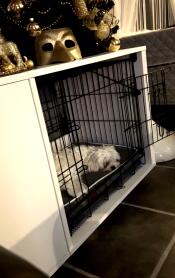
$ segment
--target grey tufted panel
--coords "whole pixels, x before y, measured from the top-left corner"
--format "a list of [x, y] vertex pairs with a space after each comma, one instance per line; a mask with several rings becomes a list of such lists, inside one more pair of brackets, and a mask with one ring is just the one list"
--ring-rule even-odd
[[147, 49], [147, 60], [149, 68], [149, 72], [150, 71], [161, 68], [160, 67], [160, 65], [164, 65], [174, 63], [174, 64], [169, 67], [171, 67], [171, 71], [166, 74], [167, 93], [168, 99], [168, 103], [171, 104], [175, 104], [175, 31], [175, 27], [174, 27], [166, 29], [157, 31], [152, 31], [148, 33], [135, 35], [129, 37], [121, 38], [121, 49], [139, 46], [146, 45]]

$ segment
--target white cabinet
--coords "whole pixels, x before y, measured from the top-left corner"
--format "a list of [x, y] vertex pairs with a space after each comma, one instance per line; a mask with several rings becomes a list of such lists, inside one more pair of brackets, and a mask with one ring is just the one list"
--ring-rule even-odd
[[0, 125], [1, 129], [0, 144], [0, 227], [0, 243], [5, 247], [22, 256], [47, 273], [52, 273], [68, 256], [68, 251], [57, 202], [55, 195], [51, 174], [40, 127], [31, 91], [29, 80], [25, 80], [1, 86], [0, 87]]
[[[108, 201], [106, 201], [94, 211], [92, 217], [88, 218], [76, 231], [71, 237], [67, 221], [60, 189], [58, 183], [55, 167], [41, 105], [35, 80], [38, 76], [42, 76], [52, 73], [63, 71], [106, 60], [114, 60], [119, 57], [132, 53], [137, 53], [136, 74], [147, 74], [146, 56], [145, 47], [135, 49], [125, 50], [117, 52], [63, 64], [50, 66], [36, 69], [23, 73], [0, 78], [0, 128], [1, 132], [0, 141], [0, 219], [1, 226], [0, 235], [0, 243], [5, 247], [20, 255], [50, 275], [54, 273], [69, 256], [82, 244], [121, 202], [148, 173], [154, 167], [155, 163], [154, 154], [151, 146], [145, 152], [146, 163], [127, 181], [122, 189], [115, 192], [111, 195]], [[145, 94], [145, 113], [149, 119], [150, 114], [147, 96]], [[148, 136], [151, 131], [148, 124]]]

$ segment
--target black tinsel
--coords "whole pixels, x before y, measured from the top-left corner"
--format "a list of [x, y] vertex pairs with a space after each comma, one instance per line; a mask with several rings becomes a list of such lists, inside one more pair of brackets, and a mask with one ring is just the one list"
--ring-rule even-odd
[[97, 15], [96, 15], [94, 20], [96, 25], [99, 25], [101, 21], [102, 21], [106, 11], [105, 10], [101, 10], [97, 12]]
[[116, 34], [119, 29], [119, 26], [118, 25], [114, 26], [112, 29], [111, 27], [111, 32], [112, 34]]

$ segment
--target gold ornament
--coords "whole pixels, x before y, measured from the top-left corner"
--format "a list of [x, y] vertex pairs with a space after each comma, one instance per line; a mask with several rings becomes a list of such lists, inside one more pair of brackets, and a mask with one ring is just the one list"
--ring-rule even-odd
[[108, 11], [110, 12], [105, 12], [104, 16], [103, 17], [103, 21], [107, 24], [112, 27], [114, 19], [115, 18], [112, 12]]
[[29, 24], [28, 23], [26, 30], [27, 28], [27, 32], [29, 32], [29, 35], [33, 37], [35, 37], [41, 34], [42, 31], [39, 25], [39, 24], [34, 21], [34, 18], [30, 18], [29, 21], [30, 21]]
[[20, 13], [21, 11], [24, 7], [24, 1], [22, 0], [10, 0], [12, 1], [8, 4], [7, 9], [8, 12], [12, 12], [16, 13], [16, 16], [19, 17], [20, 17]]
[[85, 0], [73, 0], [73, 4], [75, 11], [75, 12], [77, 16], [80, 20], [86, 18], [89, 14], [89, 12], [86, 5]]
[[34, 66], [34, 62], [31, 60], [27, 60], [25, 64], [27, 68], [28, 69], [32, 69]]
[[[0, 75], [15, 73], [31, 68], [31, 61], [30, 64], [30, 65], [24, 63], [22, 59], [21, 55], [16, 44], [14, 42], [6, 41], [4, 37], [0, 34]], [[30, 60], [28, 60], [29, 63]]]
[[91, 31], [96, 31], [98, 29], [94, 21], [95, 20], [93, 20], [88, 17], [83, 21], [83, 22], [86, 27]]
[[95, 37], [100, 40], [104, 40], [105, 39], [109, 36], [110, 32], [110, 28], [108, 24], [104, 23], [104, 21], [101, 21], [99, 25], [98, 26], [97, 30], [95, 32]]
[[15, 66], [13, 64], [9, 63], [10, 64], [4, 64], [0, 65], [0, 72], [9, 73], [10, 73], [14, 70]]
[[25, 56], [23, 57], [24, 61], [24, 66], [28, 69], [32, 69], [34, 66], [34, 62], [31, 60], [27, 60], [29, 59]]
[[80, 49], [77, 42], [75, 37], [71, 29], [66, 27], [62, 28], [47, 30], [42, 31], [41, 35], [36, 37], [35, 43], [35, 47], [36, 57], [38, 65], [47, 65], [53, 63], [60, 62], [64, 62], [71, 61], [82, 58]]
[[89, 30], [93, 31], [97, 30], [97, 26], [94, 20], [96, 15], [96, 11], [95, 13], [92, 9], [92, 11], [90, 11], [89, 15], [84, 18], [83, 21], [84, 24]]
[[117, 38], [112, 37], [110, 41], [110, 44], [108, 48], [106, 49], [110, 52], [114, 52], [119, 50], [120, 48], [120, 40]]

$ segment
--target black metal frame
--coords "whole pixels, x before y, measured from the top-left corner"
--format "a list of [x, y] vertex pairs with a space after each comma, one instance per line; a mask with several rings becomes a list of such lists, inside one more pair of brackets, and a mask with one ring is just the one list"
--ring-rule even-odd
[[[148, 118], [146, 111], [145, 96], [145, 91], [149, 91], [150, 104], [167, 103], [164, 70], [147, 75], [136, 77], [134, 69], [135, 55], [130, 55], [121, 60], [112, 61], [85, 66], [75, 70], [69, 70], [64, 72], [51, 74], [47, 76], [37, 78], [37, 84], [44, 116], [53, 152], [56, 152], [60, 166], [60, 172], [58, 175], [59, 184], [63, 184], [62, 194], [69, 226], [71, 234], [79, 223], [92, 214], [93, 209], [100, 203], [104, 201], [115, 190], [121, 188], [128, 177], [136, 172], [137, 168], [145, 163], [145, 148], [162, 138], [171, 134], [169, 132], [161, 134], [162, 129], [158, 126], [157, 132], [158, 134], [157, 138], [153, 137], [151, 141], [148, 132], [148, 122], [152, 121], [152, 117]], [[87, 168], [84, 163], [81, 148], [82, 144], [94, 146], [111, 145], [116, 147], [120, 152], [122, 157], [120, 165], [117, 169], [114, 169], [107, 173], [102, 171], [96, 175], [94, 181], [94, 173], [87, 173]], [[69, 182], [74, 188], [74, 182], [72, 168], [76, 171], [82, 190], [82, 175], [88, 188], [87, 194], [82, 193], [81, 195], [72, 197], [65, 191]], [[62, 169], [61, 160], [59, 156], [61, 151], [64, 152], [67, 165], [67, 169]], [[165, 115], [160, 115], [156, 118], [160, 125]], [[79, 158], [76, 161], [75, 146], [78, 146]], [[69, 160], [69, 155], [70, 149], [74, 162], [72, 165]], [[143, 140], [143, 133], [148, 135]], [[142, 112], [139, 110], [142, 106]]]

